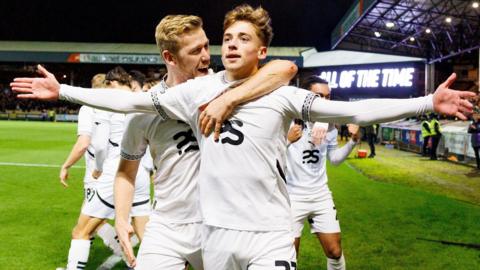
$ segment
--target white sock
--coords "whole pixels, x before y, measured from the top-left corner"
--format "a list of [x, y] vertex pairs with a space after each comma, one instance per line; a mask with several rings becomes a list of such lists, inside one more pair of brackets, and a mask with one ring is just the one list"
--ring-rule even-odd
[[345, 270], [346, 268], [345, 257], [344, 259], [343, 252], [341, 256], [341, 257], [337, 259], [332, 259], [327, 257], [327, 270]]
[[72, 239], [71, 244], [69, 251], [68, 259], [67, 270], [78, 270], [85, 269], [88, 260], [90, 247], [90, 240], [82, 240]]
[[104, 244], [112, 250], [114, 254], [121, 256], [122, 254], [122, 250], [117, 237], [114, 227], [108, 223], [104, 223], [97, 232], [97, 235], [103, 240]]

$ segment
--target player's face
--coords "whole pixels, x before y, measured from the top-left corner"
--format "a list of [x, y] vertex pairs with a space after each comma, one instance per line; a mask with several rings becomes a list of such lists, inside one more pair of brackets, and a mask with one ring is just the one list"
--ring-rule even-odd
[[330, 99], [330, 92], [331, 92], [330, 88], [327, 84], [315, 83], [310, 88], [310, 90], [316, 94], [320, 95], [321, 97], [326, 99]]
[[264, 46], [256, 33], [254, 26], [250, 23], [245, 21], [237, 21], [224, 31], [222, 49], [222, 61], [226, 69], [234, 79], [241, 79], [249, 76], [257, 71], [259, 61], [266, 58], [267, 47]]
[[189, 32], [180, 36], [179, 44], [180, 48], [177, 53], [174, 57], [179, 71], [187, 78], [192, 78], [207, 75], [210, 62], [209, 41], [203, 29], [200, 29]]

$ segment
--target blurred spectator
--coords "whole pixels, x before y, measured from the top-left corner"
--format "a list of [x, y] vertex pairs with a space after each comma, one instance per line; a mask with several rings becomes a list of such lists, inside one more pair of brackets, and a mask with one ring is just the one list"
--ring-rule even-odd
[[48, 114], [46, 110], [44, 108], [41, 113], [41, 117], [42, 121], [46, 121], [48, 117]]
[[79, 105], [62, 101], [52, 102], [38, 102], [34, 100], [28, 100], [16, 99], [15, 95], [10, 88], [6, 86], [8, 84], [0, 84], [0, 112], [12, 111], [29, 112], [36, 112], [41, 113], [43, 109], [48, 110], [52, 109], [59, 113], [64, 113], [70, 111], [77, 112], [80, 106]]
[[48, 117], [49, 121], [53, 122], [54, 120], [55, 122], [55, 110], [51, 109], [48, 111]]
[[473, 148], [475, 155], [477, 167], [477, 169], [480, 169], [480, 159], [479, 155], [480, 143], [480, 116], [479, 114], [475, 114], [472, 119], [472, 123], [469, 127], [468, 131], [471, 135], [471, 144]]
[[346, 124], [342, 124], [341, 126], [340, 124], [340, 139], [342, 142], [344, 137], [347, 142], [349, 138], [348, 129], [348, 128]]
[[438, 144], [442, 136], [440, 123], [439, 123], [437, 115], [432, 113], [431, 115], [430, 113], [430, 127], [432, 144], [431, 151], [431, 155], [430, 159], [433, 160], [437, 160], [437, 150]]
[[422, 115], [421, 120], [422, 118], [421, 129], [421, 133], [423, 140], [422, 152], [422, 156], [427, 156], [427, 150], [429, 141], [431, 137], [431, 133], [430, 124], [426, 115]]
[[376, 131], [377, 133], [376, 126], [377, 125], [371, 125], [366, 127], [365, 128], [365, 129], [367, 140], [370, 150], [369, 158], [372, 158], [376, 156], [375, 150], [376, 136], [377, 138]]

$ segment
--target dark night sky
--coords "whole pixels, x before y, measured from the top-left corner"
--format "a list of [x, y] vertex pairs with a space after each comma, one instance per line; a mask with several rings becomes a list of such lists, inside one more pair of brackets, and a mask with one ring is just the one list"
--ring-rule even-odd
[[330, 33], [355, 0], [300, 0], [236, 1], [230, 0], [208, 1], [179, 0], [159, 1], [124, 1], [44, 1], [2, 0], [0, 4], [0, 40], [43, 41], [54, 41], [126, 43], [154, 43], [154, 30], [156, 25], [162, 17], [168, 14], [193, 14], [201, 16], [204, 21], [204, 27], [212, 45], [219, 45], [221, 41], [223, 16], [229, 10], [240, 3], [248, 3], [254, 6], [261, 5], [270, 12], [273, 22], [275, 36], [271, 46], [313, 46], [320, 50], [330, 50]]

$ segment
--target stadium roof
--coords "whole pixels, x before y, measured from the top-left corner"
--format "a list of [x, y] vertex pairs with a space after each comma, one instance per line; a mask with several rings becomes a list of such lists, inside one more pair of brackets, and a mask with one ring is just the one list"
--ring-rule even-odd
[[332, 33], [332, 49], [348, 49], [406, 55], [426, 58], [430, 62], [435, 62], [476, 49], [480, 47], [480, 12], [479, 1], [475, 0], [357, 0], [344, 16]]
[[[159, 55], [158, 50], [155, 44], [110, 43], [90, 43], [68, 42], [10, 41], [0, 41], [0, 62], [44, 62], [67, 63], [86, 63], [131, 64], [163, 64], [163, 61]], [[279, 58], [288, 59], [296, 62], [300, 67], [303, 63], [303, 58], [301, 52], [312, 48], [310, 47], [270, 47], [268, 54], [270, 58]], [[213, 45], [210, 48], [213, 62], [221, 65], [221, 47]]]

